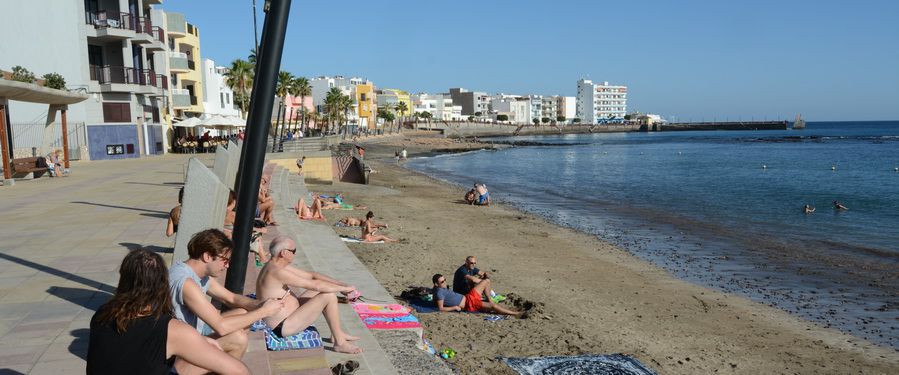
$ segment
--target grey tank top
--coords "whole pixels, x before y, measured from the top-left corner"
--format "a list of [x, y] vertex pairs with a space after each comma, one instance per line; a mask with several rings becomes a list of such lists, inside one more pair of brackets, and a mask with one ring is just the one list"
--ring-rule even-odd
[[207, 277], [201, 279], [188, 265], [182, 262], [178, 262], [170, 268], [169, 273], [170, 292], [174, 309], [175, 318], [186, 323], [196, 328], [198, 332], [202, 333], [209, 330], [203, 327], [207, 325], [190, 310], [184, 302], [183, 293], [183, 289], [184, 283], [188, 278], [193, 280], [201, 289], [205, 295], [208, 290], [208, 286], [209, 278]]

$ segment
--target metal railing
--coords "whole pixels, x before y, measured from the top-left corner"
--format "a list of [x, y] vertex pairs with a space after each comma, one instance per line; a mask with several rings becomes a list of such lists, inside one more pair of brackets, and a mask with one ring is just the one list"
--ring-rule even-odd
[[102, 66], [90, 65], [90, 79], [98, 82], [101, 84], [109, 84], [113, 83], [124, 84], [133, 84], [160, 88], [166, 90], [168, 89], [168, 80], [166, 76], [161, 74], [156, 74], [153, 70], [130, 68], [132, 67], [122, 67]]
[[162, 28], [157, 26], [152, 26], [150, 17], [137, 17], [130, 13], [106, 10], [102, 10], [95, 12], [85, 12], [85, 20], [86, 24], [93, 25], [98, 28], [113, 28], [133, 31], [139, 33], [143, 33], [151, 35], [160, 41], [165, 41], [164, 34]]

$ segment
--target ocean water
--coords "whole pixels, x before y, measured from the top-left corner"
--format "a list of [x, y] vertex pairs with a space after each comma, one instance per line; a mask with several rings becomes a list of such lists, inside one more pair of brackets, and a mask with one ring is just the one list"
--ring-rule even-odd
[[[525, 140], [549, 145], [410, 159], [407, 167], [467, 187], [476, 181], [485, 183], [495, 198], [564, 225], [598, 236], [660, 266], [679, 277], [711, 287], [740, 294], [883, 345], [899, 348], [899, 171], [899, 122], [810, 122], [804, 130], [766, 131], [706, 131], [505, 137], [500, 140]], [[840, 201], [850, 209], [836, 212], [830, 202]], [[805, 203], [817, 207], [813, 215], [801, 212]]]

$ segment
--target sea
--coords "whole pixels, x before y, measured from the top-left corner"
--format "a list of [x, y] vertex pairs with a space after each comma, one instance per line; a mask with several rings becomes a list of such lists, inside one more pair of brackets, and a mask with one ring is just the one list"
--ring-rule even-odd
[[[825, 327], [831, 327], [899, 351], [899, 121], [882, 122], [809, 122], [803, 130], [644, 132], [505, 137], [491, 138], [499, 142], [525, 142], [531, 146], [414, 158], [405, 164], [409, 168], [460, 186], [459, 198], [475, 182], [486, 184], [493, 198], [567, 227], [595, 235], [686, 280], [723, 291], [739, 294], [797, 315]], [[848, 210], [834, 210], [833, 201], [841, 202]], [[803, 213], [805, 204], [815, 207], [814, 213]]]

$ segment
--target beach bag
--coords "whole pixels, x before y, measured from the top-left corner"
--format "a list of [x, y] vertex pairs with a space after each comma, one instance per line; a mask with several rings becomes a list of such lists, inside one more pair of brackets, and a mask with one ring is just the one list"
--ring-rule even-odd
[[264, 330], [265, 340], [267, 349], [271, 351], [279, 351], [297, 349], [305, 349], [321, 347], [322, 343], [321, 335], [314, 326], [309, 326], [303, 331], [294, 335], [286, 337], [280, 337], [273, 333], [271, 329], [266, 326]]

